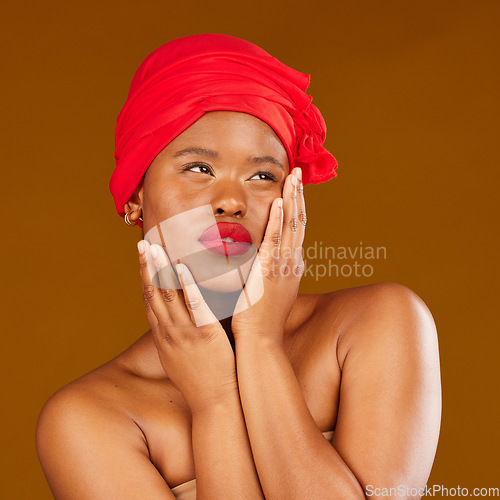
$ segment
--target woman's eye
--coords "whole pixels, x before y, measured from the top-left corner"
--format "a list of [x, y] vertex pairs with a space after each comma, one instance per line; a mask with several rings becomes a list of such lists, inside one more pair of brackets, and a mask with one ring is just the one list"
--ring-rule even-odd
[[[211, 173], [210, 168], [205, 165], [201, 164], [192, 164], [184, 167], [184, 170], [210, 174]], [[195, 170], [195, 169], [199, 169], [200, 170]]]
[[251, 179], [258, 178], [258, 180], [270, 180], [275, 182], [276, 181], [276, 177], [270, 172], [258, 172], [258, 173], [254, 175]]

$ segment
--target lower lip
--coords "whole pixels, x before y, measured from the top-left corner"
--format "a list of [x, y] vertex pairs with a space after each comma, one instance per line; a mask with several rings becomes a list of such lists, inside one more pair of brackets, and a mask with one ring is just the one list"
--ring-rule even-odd
[[231, 242], [208, 240], [200, 240], [200, 243], [208, 250], [216, 254], [221, 255], [232, 256], [241, 255], [245, 254], [248, 250], [252, 244], [241, 242]]

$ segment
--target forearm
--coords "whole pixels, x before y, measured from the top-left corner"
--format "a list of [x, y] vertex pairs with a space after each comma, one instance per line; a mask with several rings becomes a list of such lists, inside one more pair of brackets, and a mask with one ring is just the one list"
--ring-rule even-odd
[[204, 409], [193, 413], [192, 422], [192, 436], [197, 488], [197, 499], [232, 498], [255, 500], [264, 498], [262, 492], [254, 463], [238, 392], [237, 387], [235, 391]]
[[239, 392], [255, 463], [266, 499], [341, 498], [365, 498], [362, 489], [353, 473], [317, 427], [309, 411], [290, 362], [282, 346], [276, 342], [251, 336], [239, 338], [236, 344], [236, 355]]

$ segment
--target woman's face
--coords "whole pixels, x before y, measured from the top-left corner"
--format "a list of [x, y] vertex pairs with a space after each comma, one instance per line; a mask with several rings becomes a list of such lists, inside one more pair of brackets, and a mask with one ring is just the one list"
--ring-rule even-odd
[[273, 200], [281, 196], [285, 179], [290, 170], [286, 151], [277, 135], [268, 124], [249, 114], [225, 111], [214, 111], [205, 114], [164, 148], [148, 168], [143, 180], [143, 227], [146, 239], [164, 246], [173, 265], [179, 261], [186, 264], [199, 284], [210, 289], [233, 291], [241, 286], [241, 270], [248, 272], [253, 257], [263, 238]]

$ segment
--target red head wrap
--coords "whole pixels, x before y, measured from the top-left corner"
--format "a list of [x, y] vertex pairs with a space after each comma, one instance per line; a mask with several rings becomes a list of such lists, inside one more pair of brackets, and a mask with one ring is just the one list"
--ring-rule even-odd
[[222, 110], [244, 112], [255, 116], [270, 125], [281, 140], [287, 152], [291, 169], [295, 166], [302, 166], [304, 184], [324, 182], [336, 176], [337, 161], [323, 146], [326, 130], [324, 119], [306, 91], [310, 81], [310, 76], [288, 67], [259, 47], [249, 42], [232, 36], [217, 34], [203, 34], [176, 39], [158, 48], [146, 58], [135, 73], [126, 102], [117, 119], [115, 160], [116, 166], [110, 181], [110, 188], [118, 213], [124, 217], [124, 207], [154, 158], [175, 138], [208, 111]]

